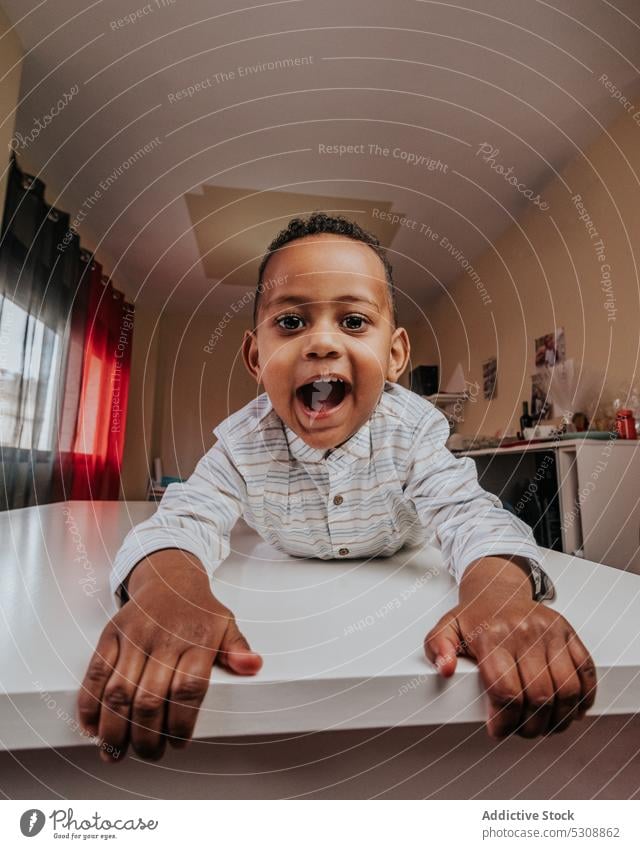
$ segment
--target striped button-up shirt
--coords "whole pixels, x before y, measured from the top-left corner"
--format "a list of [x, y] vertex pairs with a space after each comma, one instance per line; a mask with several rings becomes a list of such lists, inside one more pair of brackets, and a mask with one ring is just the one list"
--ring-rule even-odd
[[240, 516], [276, 549], [294, 556], [320, 558], [364, 558], [391, 555], [403, 546], [408, 548], [433, 543], [440, 547], [446, 566], [458, 583], [467, 565], [485, 555], [518, 555], [527, 559], [533, 583], [533, 597], [538, 600], [555, 596], [552, 582], [540, 566], [541, 555], [529, 526], [503, 508], [499, 499], [479, 486], [474, 460], [454, 457], [445, 445], [450, 429], [446, 418], [433, 404], [398, 384], [386, 382], [378, 402], [367, 422], [340, 446], [327, 450], [310, 447], [279, 418], [265, 392], [213, 429], [217, 441], [201, 460], [186, 482], [169, 484], [154, 515], [129, 531], [115, 559], [111, 575], [111, 589], [120, 604], [127, 599], [121, 584], [138, 560], [158, 549], [179, 548], [194, 554], [206, 568], [212, 587], [215, 569], [230, 553], [230, 531]]

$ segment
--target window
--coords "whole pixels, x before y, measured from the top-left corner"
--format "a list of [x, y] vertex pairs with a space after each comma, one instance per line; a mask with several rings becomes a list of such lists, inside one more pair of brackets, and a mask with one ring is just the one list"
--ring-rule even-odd
[[[59, 384], [62, 346], [60, 336], [45, 324], [5, 297], [0, 304], [0, 444], [9, 447], [47, 451], [53, 448], [55, 416], [56, 388]], [[37, 444], [33, 444], [34, 428], [42, 424]], [[35, 421], [40, 414], [41, 421]]]
[[96, 453], [100, 450], [101, 440], [105, 419], [100, 417], [101, 405], [101, 399], [105, 397], [105, 370], [103, 361], [96, 354], [91, 354], [88, 363], [88, 376], [86, 384], [84, 403], [80, 413], [77, 438], [74, 447], [75, 453], [91, 455]]

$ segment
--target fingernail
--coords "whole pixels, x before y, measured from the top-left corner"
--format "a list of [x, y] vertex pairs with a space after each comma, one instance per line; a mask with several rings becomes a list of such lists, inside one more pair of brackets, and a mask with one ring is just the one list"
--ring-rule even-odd
[[101, 759], [105, 762], [110, 762], [113, 760], [112, 759], [108, 753], [103, 749], [101, 749], [99, 753]]

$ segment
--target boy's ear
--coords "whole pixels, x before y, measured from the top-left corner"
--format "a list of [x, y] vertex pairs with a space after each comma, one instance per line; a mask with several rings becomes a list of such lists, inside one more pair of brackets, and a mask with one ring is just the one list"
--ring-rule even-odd
[[394, 330], [391, 341], [389, 356], [389, 364], [387, 374], [387, 380], [396, 383], [404, 371], [409, 361], [410, 355], [410, 341], [406, 330], [402, 327], [399, 327]]
[[260, 383], [261, 371], [258, 354], [257, 336], [255, 330], [245, 330], [242, 345], [242, 354], [245, 365], [249, 373], [251, 374], [258, 384]]

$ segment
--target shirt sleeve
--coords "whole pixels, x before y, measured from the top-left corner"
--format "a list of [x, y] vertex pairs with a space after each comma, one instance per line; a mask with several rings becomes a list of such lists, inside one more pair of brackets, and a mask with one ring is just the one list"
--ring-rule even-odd
[[246, 484], [235, 464], [224, 440], [216, 429], [218, 440], [198, 463], [192, 475], [184, 482], [170, 484], [163, 495], [155, 514], [129, 531], [115, 557], [110, 577], [110, 589], [119, 608], [129, 598], [122, 583], [135, 565], [146, 556], [161, 549], [177, 548], [191, 553], [201, 561], [212, 583], [213, 573], [230, 552], [229, 538], [231, 530], [241, 514], [246, 503]]
[[473, 561], [483, 556], [516, 555], [526, 559], [533, 586], [533, 598], [538, 601], [555, 598], [555, 588], [550, 578], [541, 566], [542, 556], [530, 527], [503, 507], [499, 498], [483, 489], [478, 482], [475, 462], [470, 458], [456, 458], [445, 446], [450, 431], [447, 418], [434, 407], [416, 431], [410, 457], [405, 494], [414, 504], [420, 521], [428, 534], [441, 548], [446, 565], [458, 584], [466, 568]]

